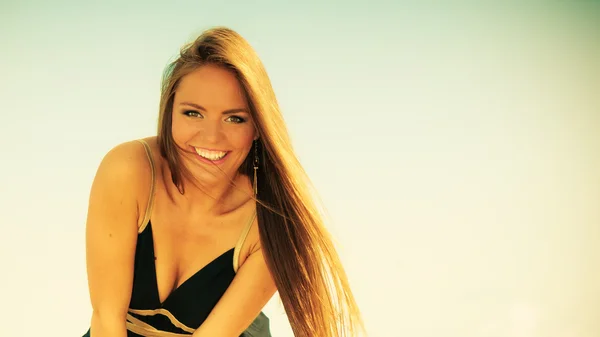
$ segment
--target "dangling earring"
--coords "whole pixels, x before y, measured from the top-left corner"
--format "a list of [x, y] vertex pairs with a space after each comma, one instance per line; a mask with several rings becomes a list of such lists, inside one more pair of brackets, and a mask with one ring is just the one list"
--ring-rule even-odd
[[256, 139], [254, 142], [254, 166], [253, 164], [254, 174], [253, 184], [254, 194], [256, 198], [258, 192], [257, 183], [257, 173], [259, 165], [259, 160], [257, 146], [258, 148], [258, 143]]

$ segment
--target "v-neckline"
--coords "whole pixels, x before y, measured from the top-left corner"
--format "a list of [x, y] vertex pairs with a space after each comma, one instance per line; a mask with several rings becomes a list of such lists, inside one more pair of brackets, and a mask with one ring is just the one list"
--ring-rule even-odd
[[[190, 280], [194, 278], [210, 266], [220, 260], [226, 256], [231, 252], [235, 252], [235, 247], [231, 248], [215, 258], [198, 270], [188, 278], [182, 283], [171, 291], [163, 301], [161, 301], [160, 294], [156, 264], [154, 241], [154, 237], [151, 223], [149, 220], [147, 227], [149, 227], [151, 239], [152, 257], [152, 261], [154, 276], [155, 291], [158, 303], [159, 303], [159, 308], [163, 308], [168, 301], [172, 298], [177, 291], [187, 284]], [[232, 259], [232, 266], [233, 264], [233, 257]]]

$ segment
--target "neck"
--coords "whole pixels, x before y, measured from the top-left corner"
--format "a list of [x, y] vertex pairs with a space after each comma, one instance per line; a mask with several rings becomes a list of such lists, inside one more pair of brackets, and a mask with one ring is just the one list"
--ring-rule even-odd
[[252, 192], [251, 184], [248, 178], [241, 174], [237, 174], [231, 181], [227, 180], [222, 181], [216, 184], [203, 184], [196, 180], [184, 178], [185, 192], [181, 197], [181, 206], [190, 211], [195, 212], [207, 213], [217, 215], [221, 215], [229, 212], [237, 208], [248, 200]]

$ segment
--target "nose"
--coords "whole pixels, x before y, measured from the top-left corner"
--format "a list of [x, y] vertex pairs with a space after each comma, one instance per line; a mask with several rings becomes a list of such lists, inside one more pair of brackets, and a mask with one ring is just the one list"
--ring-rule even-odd
[[201, 126], [198, 130], [197, 137], [201, 139], [204, 143], [211, 144], [216, 144], [220, 141], [222, 134], [222, 128], [221, 124], [217, 121], [210, 121], [206, 120]]

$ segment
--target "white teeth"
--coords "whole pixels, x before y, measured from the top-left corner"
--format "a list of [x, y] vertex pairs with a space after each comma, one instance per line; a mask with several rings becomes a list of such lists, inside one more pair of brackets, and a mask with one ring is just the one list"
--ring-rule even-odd
[[222, 159], [227, 153], [228, 152], [218, 151], [210, 151], [202, 149], [196, 148], [195, 149], [197, 153], [197, 154], [204, 158], [214, 161]]

